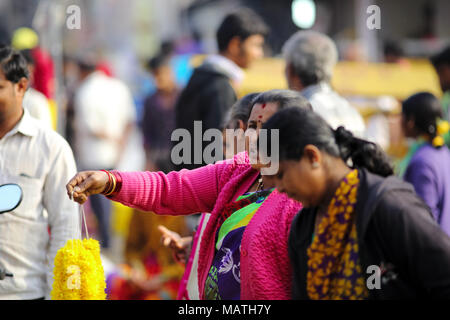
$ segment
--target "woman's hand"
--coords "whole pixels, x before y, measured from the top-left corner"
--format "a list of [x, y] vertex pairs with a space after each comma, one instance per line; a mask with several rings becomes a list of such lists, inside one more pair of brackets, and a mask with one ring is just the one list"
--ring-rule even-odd
[[108, 174], [102, 171], [85, 171], [78, 173], [70, 180], [66, 186], [66, 188], [69, 198], [81, 204], [85, 202], [90, 195], [102, 193], [105, 189], [109, 181]]
[[183, 263], [186, 263], [189, 249], [193, 237], [182, 237], [177, 233], [168, 229], [160, 224], [158, 228], [162, 235], [162, 241], [163, 245], [172, 249], [175, 257], [176, 261]]

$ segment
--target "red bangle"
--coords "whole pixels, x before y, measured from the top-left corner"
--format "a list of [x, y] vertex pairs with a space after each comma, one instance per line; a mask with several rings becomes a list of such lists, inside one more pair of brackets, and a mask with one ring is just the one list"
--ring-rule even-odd
[[101, 170], [99, 171], [105, 172], [108, 176], [108, 182], [105, 188], [102, 192], [102, 194], [106, 195], [106, 194], [110, 193], [112, 186], [111, 179], [112, 181], [111, 173], [109, 171], [105, 170]]
[[117, 171], [113, 171], [109, 173], [113, 175], [115, 175], [114, 176], [116, 180], [116, 186], [114, 190], [108, 197], [111, 197], [116, 195], [120, 192], [122, 185], [122, 179], [120, 173]]

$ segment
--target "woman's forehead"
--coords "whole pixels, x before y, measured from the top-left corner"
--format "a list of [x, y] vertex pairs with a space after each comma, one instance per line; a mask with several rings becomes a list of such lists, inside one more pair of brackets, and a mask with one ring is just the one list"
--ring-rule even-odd
[[264, 119], [271, 116], [272, 115], [277, 111], [278, 107], [277, 103], [273, 102], [269, 102], [267, 103], [257, 103], [253, 106], [252, 111], [250, 117], [251, 120]]

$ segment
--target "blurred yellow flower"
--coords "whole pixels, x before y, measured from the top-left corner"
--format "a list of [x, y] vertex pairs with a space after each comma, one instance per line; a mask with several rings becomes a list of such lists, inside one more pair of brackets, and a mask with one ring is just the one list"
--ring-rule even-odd
[[441, 136], [445, 134], [449, 131], [450, 131], [450, 126], [448, 121], [440, 120], [439, 120], [437, 124], [437, 133], [440, 137]]

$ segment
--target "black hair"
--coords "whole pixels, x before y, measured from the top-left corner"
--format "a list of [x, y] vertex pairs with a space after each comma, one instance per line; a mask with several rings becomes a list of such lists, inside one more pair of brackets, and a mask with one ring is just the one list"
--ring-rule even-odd
[[428, 92], [419, 92], [406, 99], [402, 104], [402, 113], [406, 119], [413, 119], [415, 128], [422, 134], [426, 134], [430, 136], [430, 141], [437, 136], [437, 119], [442, 117], [442, 108], [439, 100], [432, 94]]
[[20, 52], [13, 49], [9, 46], [0, 47], [0, 67], [6, 79], [14, 83], [18, 83], [21, 78], [29, 78], [29, 72], [27, 62], [23, 55]]
[[226, 51], [231, 40], [235, 37], [239, 37], [243, 41], [253, 35], [259, 35], [266, 36], [268, 33], [268, 27], [258, 15], [248, 8], [244, 8], [239, 11], [227, 15], [217, 30], [216, 36], [219, 52], [223, 52]]
[[96, 64], [95, 64], [92, 62], [84, 60], [78, 60], [77, 63], [80, 70], [80, 71], [87, 72], [92, 72], [96, 70]]
[[257, 104], [262, 104], [272, 102], [278, 104], [278, 110], [279, 110], [291, 107], [296, 107], [308, 109], [312, 109], [310, 102], [303, 96], [299, 92], [291, 90], [274, 89], [272, 90], [266, 91], [259, 94], [253, 101], [252, 105]]
[[98, 58], [95, 52], [93, 51], [87, 51], [76, 55], [75, 60], [80, 70], [80, 71], [88, 73], [95, 71], [97, 67], [98, 62]]
[[175, 50], [175, 46], [174, 42], [170, 40], [166, 40], [161, 43], [160, 52], [161, 55], [165, 55], [169, 56], [173, 54]]
[[399, 57], [404, 55], [404, 53], [402, 47], [396, 42], [391, 40], [387, 40], [389, 41], [386, 41], [383, 47], [383, 51], [384, 55], [391, 55]]
[[35, 62], [33, 57], [31, 49], [23, 49], [25, 50], [21, 50], [20, 52], [27, 62], [28, 65], [34, 65]]
[[432, 56], [430, 59], [431, 62], [436, 69], [440, 66], [443, 65], [449, 65], [450, 67], [450, 46], [448, 46], [440, 52]]
[[[364, 168], [373, 173], [385, 177], [393, 174], [393, 169], [386, 154], [374, 143], [354, 137], [353, 134], [341, 126], [334, 131], [321, 116], [308, 109], [292, 107], [279, 111], [262, 126], [269, 131], [275, 129], [279, 129], [279, 157], [280, 161], [287, 160], [300, 160], [306, 145], [310, 144], [333, 157], [340, 158], [348, 164], [351, 159], [350, 167]], [[270, 150], [270, 138], [268, 144], [268, 150]]]
[[151, 73], [152, 72], [156, 71], [160, 67], [169, 65], [170, 60], [170, 56], [166, 54], [162, 53], [159, 54], [153, 57], [148, 61], [147, 66], [147, 67]]

